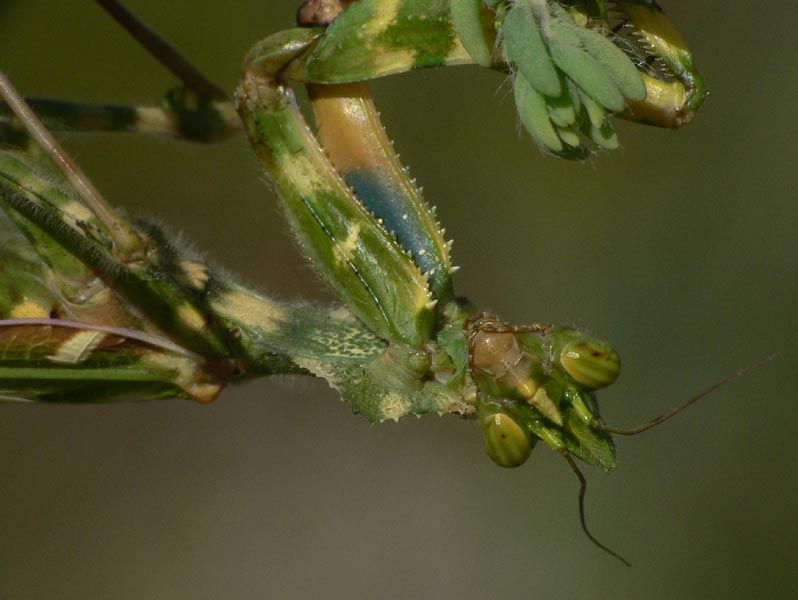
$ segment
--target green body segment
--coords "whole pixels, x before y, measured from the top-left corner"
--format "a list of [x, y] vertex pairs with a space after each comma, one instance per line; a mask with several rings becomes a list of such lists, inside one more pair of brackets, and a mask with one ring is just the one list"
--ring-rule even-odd
[[[75, 212], [63, 214], [54, 204], [51, 221], [44, 221], [42, 229], [21, 218], [11, 221], [0, 215], [0, 303], [0, 401], [94, 402], [116, 399], [127, 394], [153, 398], [188, 397], [205, 402], [217, 397], [225, 382], [220, 369], [206, 370], [206, 360], [155, 333], [140, 319], [132, 318], [135, 312], [96, 277], [83, 288], [65, 285], [84, 282], [85, 273], [75, 267], [82, 264], [62, 248], [63, 256], [59, 256], [54, 238], [46, 238], [48, 226], [63, 226]], [[12, 222], [34, 238], [31, 243], [11, 229]], [[3, 171], [11, 163], [1, 162], [0, 173], [10, 175]], [[51, 200], [57, 201], [60, 196], [50, 188]], [[0, 189], [8, 182], [0, 178]], [[16, 178], [22, 173], [14, 169]]]
[[224, 386], [223, 380], [214, 380], [202, 370], [202, 359], [162, 338], [136, 331], [53, 319], [18, 319], [0, 321], [0, 400], [25, 401], [91, 402], [113, 398], [129, 393], [146, 394], [152, 397], [190, 397], [203, 402], [213, 400]]
[[398, 419], [407, 415], [439, 414], [448, 413], [469, 414], [474, 407], [465, 400], [462, 387], [445, 384], [429, 378], [430, 358], [426, 352], [414, 350], [403, 344], [389, 344], [378, 336], [363, 322], [341, 307], [324, 310], [311, 306], [280, 304], [233, 283], [218, 290], [212, 302], [213, 309], [237, 334], [251, 363], [243, 366], [249, 376], [273, 372], [289, 372], [310, 373], [327, 381], [350, 405], [353, 411], [363, 415], [373, 422]]
[[[137, 232], [149, 241], [151, 248], [143, 262], [131, 264], [120, 262], [114, 253], [114, 245], [101, 224], [76, 196], [65, 188], [54, 187], [38, 166], [13, 153], [3, 152], [0, 156], [0, 205], [17, 224], [42, 259], [57, 275], [57, 285], [68, 304], [80, 305], [74, 315], [87, 322], [103, 322], [119, 326], [158, 330], [187, 348], [204, 356], [222, 358], [227, 352], [225, 333], [220, 331], [205, 308], [203, 300], [174, 279], [183, 272], [174, 249], [156, 227]], [[133, 312], [141, 316], [132, 321], [113, 306], [119, 295], [136, 307]]]
[[308, 83], [346, 83], [361, 81], [422, 68], [461, 64], [474, 64], [473, 60], [456, 36], [447, 0], [360, 0], [350, 6], [336, 18], [316, 45], [286, 67], [284, 74], [286, 79]]
[[296, 104], [292, 91], [277, 75], [282, 64], [274, 57], [289, 58], [315, 40], [314, 31], [296, 30], [294, 37], [281, 35], [264, 42], [250, 58], [237, 92], [240, 111], [246, 132], [261, 162], [279, 193], [284, 211], [305, 252], [311, 257], [314, 265], [349, 308], [383, 339], [420, 348], [431, 338], [434, 318], [434, 302], [430, 294], [426, 279], [406, 251], [358, 200], [330, 163], [306, 123]]
[[50, 316], [54, 304], [58, 301], [59, 295], [52, 287], [52, 272], [46, 267], [27, 241], [7, 224], [2, 228], [2, 215], [0, 215], [0, 232], [3, 236], [3, 242], [0, 246], [0, 320], [27, 318], [46, 318]]
[[[104, 279], [97, 274], [106, 269], [119, 270], [113, 260], [103, 260], [102, 248], [108, 248], [110, 243], [103, 226], [88, 209], [73, 196], [54, 183], [46, 173], [37, 173], [35, 165], [22, 154], [0, 151], [0, 181], [15, 192], [0, 202], [15, 225], [31, 244], [30, 251], [39, 258], [39, 269], [28, 274], [26, 288], [35, 280], [48, 288], [47, 300], [27, 292], [26, 300], [16, 306], [4, 316], [53, 317], [84, 322], [142, 329], [149, 329], [145, 320], [126, 308]], [[91, 247], [91, 256], [97, 261], [93, 263], [81, 259], [81, 251]], [[18, 278], [9, 277], [8, 286], [13, 289]], [[65, 239], [75, 243], [71, 252], [64, 243]], [[10, 248], [13, 254], [19, 255], [22, 247]]]
[[303, 360], [360, 365], [374, 360], [385, 352], [388, 344], [376, 335], [344, 309], [338, 307], [324, 310], [308, 305], [279, 303], [231, 281], [219, 282], [215, 284], [210, 300], [211, 309], [233, 330], [245, 349], [249, 364], [244, 364], [242, 368], [249, 374], [279, 372], [270, 364], [269, 355], [282, 355], [284, 359], [297, 365], [295, 370], [302, 369], [299, 365]]

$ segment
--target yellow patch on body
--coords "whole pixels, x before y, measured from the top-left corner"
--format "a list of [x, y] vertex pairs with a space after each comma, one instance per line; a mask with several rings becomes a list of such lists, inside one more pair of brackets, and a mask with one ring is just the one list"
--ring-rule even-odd
[[328, 315], [330, 319], [339, 320], [343, 320], [351, 322], [356, 322], [356, 320], [350, 311], [346, 307], [342, 306], [338, 306], [333, 308], [328, 311]]
[[12, 308], [9, 314], [9, 318], [14, 319], [37, 318], [47, 318], [49, 315], [50, 307], [42, 304], [30, 298], [25, 298], [23, 301]]
[[347, 233], [347, 237], [335, 246], [337, 258], [340, 261], [352, 261], [358, 244], [361, 228], [360, 223], [352, 223]]
[[62, 212], [68, 214], [74, 221], [90, 221], [94, 219], [94, 213], [79, 201], [73, 201], [61, 207]]
[[308, 371], [317, 377], [325, 380], [330, 387], [340, 392], [343, 391], [337, 385], [337, 375], [334, 369], [330, 365], [332, 364], [310, 358], [299, 356], [292, 356], [291, 359], [296, 365]]
[[543, 387], [539, 387], [533, 396], [527, 402], [535, 408], [551, 421], [559, 425], [562, 425], [562, 417], [559, 410], [550, 398]]
[[394, 48], [376, 47], [373, 51], [374, 59], [378, 67], [378, 72], [385, 75], [389, 74], [407, 72], [415, 62], [416, 58], [416, 50], [413, 48]]
[[363, 25], [358, 33], [363, 40], [378, 35], [388, 29], [395, 20], [404, 1], [405, 0], [382, 0], [379, 5], [378, 14]]
[[102, 287], [95, 292], [85, 301], [81, 303], [96, 309], [96, 307], [105, 307], [109, 312], [109, 314], [120, 315], [116, 318], [122, 318], [123, 312], [120, 310], [116, 301], [116, 297], [112, 289], [107, 287]]
[[191, 395], [192, 399], [199, 403], [204, 404], [210, 403], [218, 397], [222, 390], [222, 386], [214, 383], [197, 383], [195, 382], [187, 386], [181, 386], [185, 391]]
[[209, 274], [204, 264], [191, 261], [183, 261], [179, 264], [186, 276], [190, 285], [194, 288], [202, 290], [209, 279]]
[[213, 381], [209, 381], [207, 376], [196, 362], [192, 359], [163, 352], [157, 351], [146, 354], [146, 363], [160, 370], [177, 371], [171, 382], [178, 386], [194, 400], [203, 404], [213, 401], [222, 391], [223, 385]]
[[206, 326], [206, 322], [203, 316], [192, 306], [188, 304], [182, 304], [177, 311], [177, 317], [182, 323], [195, 330], [201, 330]]
[[90, 330], [77, 332], [59, 346], [55, 354], [48, 357], [50, 361], [59, 363], [70, 364], [79, 364], [88, 358], [93, 350], [106, 338], [108, 334], [103, 332]]
[[213, 308], [223, 316], [232, 320], [246, 323], [255, 328], [261, 333], [267, 333], [277, 330], [285, 319], [285, 313], [281, 306], [264, 298], [255, 295], [248, 291], [240, 290], [234, 290], [213, 301]]
[[283, 153], [278, 157], [281, 171], [290, 178], [295, 188], [299, 194], [317, 194], [322, 191], [327, 192], [340, 191], [345, 194], [348, 188], [340, 181], [340, 190], [331, 189], [330, 181], [334, 180], [339, 177], [327, 160], [323, 150], [315, 144], [304, 143], [300, 151], [295, 153]]
[[408, 414], [411, 404], [403, 396], [395, 392], [389, 392], [380, 400], [380, 409], [384, 420], [391, 419], [397, 421], [402, 417]]
[[140, 107], [136, 109], [136, 124], [140, 131], [152, 133], [173, 133], [177, 130], [175, 121], [170, 114], [159, 107]]
[[446, 56], [446, 64], [454, 66], [457, 65], [470, 64], [474, 64], [474, 60], [465, 49], [458, 37], [455, 37], [453, 44]]

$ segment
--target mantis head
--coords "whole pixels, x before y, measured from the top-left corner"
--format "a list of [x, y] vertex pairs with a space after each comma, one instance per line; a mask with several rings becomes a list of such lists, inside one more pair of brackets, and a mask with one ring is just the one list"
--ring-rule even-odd
[[469, 354], [469, 370], [477, 389], [477, 408], [487, 453], [499, 466], [516, 467], [526, 460], [537, 439], [541, 439], [559, 453], [571, 453], [607, 471], [614, 465], [614, 449], [610, 438], [604, 432], [593, 428], [600, 418], [592, 392], [613, 383], [620, 373], [620, 362], [617, 352], [605, 343], [571, 328], [557, 328], [544, 325], [509, 326], [492, 317], [481, 315], [465, 323]]

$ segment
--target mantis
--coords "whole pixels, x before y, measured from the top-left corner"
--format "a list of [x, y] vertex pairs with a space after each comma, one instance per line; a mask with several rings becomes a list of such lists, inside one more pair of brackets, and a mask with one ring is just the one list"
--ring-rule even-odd
[[[610, 115], [675, 128], [691, 121], [705, 94], [688, 49], [656, 2], [548, 1], [486, 2], [429, 0], [308, 1], [299, 10], [300, 27], [267, 37], [250, 51], [233, 101], [114, 0], [97, 1], [182, 82], [158, 107], [88, 107], [53, 101], [31, 101], [33, 108], [52, 128], [131, 130], [213, 142], [243, 130], [280, 198], [283, 211], [303, 251], [343, 305], [326, 309], [276, 301], [245, 287], [149, 223], [122, 218], [92, 187], [25, 108], [9, 84], [4, 84], [6, 102], [18, 106], [1, 121], [7, 149], [0, 157], [4, 238], [0, 295], [0, 395], [4, 400], [98, 402], [131, 393], [151, 398], [184, 397], [212, 402], [227, 384], [279, 372], [321, 376], [372, 422], [431, 413], [460, 415], [478, 421], [488, 456], [502, 467], [519, 467], [539, 440], [563, 456], [580, 480], [580, 514], [585, 532], [601, 548], [620, 558], [589, 534], [584, 519], [585, 480], [574, 458], [608, 472], [616, 466], [612, 434], [634, 434], [665, 420], [713, 388], [642, 428], [621, 431], [603, 424], [594, 392], [611, 384], [621, 372], [618, 354], [607, 344], [569, 326], [507, 324], [456, 295], [452, 278], [455, 269], [443, 228], [393, 151], [365, 81], [413, 69], [475, 64], [510, 74], [521, 122], [545, 152], [570, 159], [584, 158], [596, 147], [610, 150], [618, 145]], [[294, 99], [293, 85], [306, 85], [316, 122], [315, 134]], [[60, 163], [70, 185], [55, 185], [42, 146]]]

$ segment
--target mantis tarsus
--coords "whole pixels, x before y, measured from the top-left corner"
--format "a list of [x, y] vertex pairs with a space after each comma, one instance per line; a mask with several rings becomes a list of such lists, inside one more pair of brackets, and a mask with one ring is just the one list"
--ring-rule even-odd
[[[364, 81], [416, 68], [475, 63], [512, 74], [521, 121], [546, 152], [577, 159], [591, 151], [585, 139], [604, 149], [618, 146], [609, 113], [675, 128], [690, 120], [703, 97], [703, 86], [687, 50], [655, 2], [527, 1], [507, 2], [380, 0], [306, 2], [300, 11], [301, 28], [278, 33], [252, 48], [236, 96], [240, 121], [229, 98], [113, 0], [97, 0], [182, 81], [161, 106], [134, 109], [32, 101], [46, 122], [77, 128], [135, 129], [208, 141], [223, 138], [242, 126], [282, 199], [284, 211], [303, 249], [346, 307], [328, 310], [276, 303], [240, 285], [169, 240], [153, 225], [125, 220], [104, 204], [64, 193], [37, 174], [44, 164], [25, 140], [17, 120], [5, 119], [8, 141], [19, 146], [1, 156], [3, 207], [26, 238], [12, 237], [3, 249], [5, 295], [0, 299], [3, 399], [90, 401], [129, 391], [154, 397], [184, 396], [211, 401], [227, 382], [271, 373], [302, 372], [325, 378], [358, 410], [374, 421], [435, 412], [478, 417], [489, 456], [501, 466], [520, 466], [538, 438], [563, 455], [580, 478], [580, 512], [584, 526], [584, 480], [572, 456], [607, 471], [616, 465], [610, 433], [636, 433], [603, 426], [593, 392], [613, 382], [619, 373], [618, 356], [609, 346], [574, 329], [547, 325], [511, 326], [478, 311], [454, 295], [449, 245], [437, 220], [399, 162], [382, 127]], [[307, 84], [318, 127], [317, 139], [293, 100], [292, 84]], [[29, 116], [18, 120], [41, 133]]]

